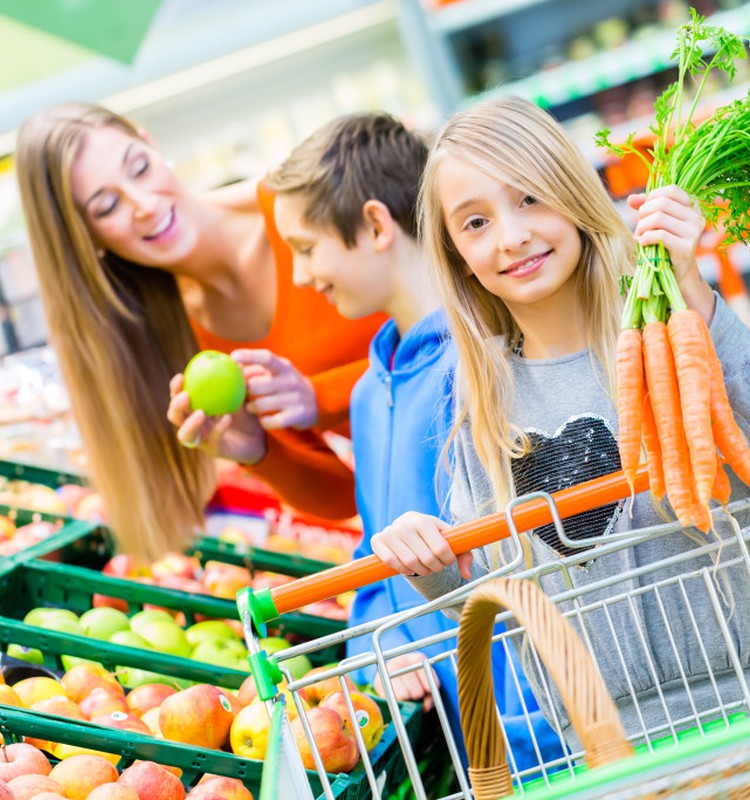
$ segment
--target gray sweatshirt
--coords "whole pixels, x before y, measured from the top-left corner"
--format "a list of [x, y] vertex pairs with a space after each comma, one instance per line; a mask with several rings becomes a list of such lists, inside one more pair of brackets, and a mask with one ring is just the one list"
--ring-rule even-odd
[[[734, 671], [716, 614], [723, 616], [745, 673], [750, 665], [750, 593], [746, 566], [721, 566], [737, 556], [738, 546], [725, 546], [717, 557], [697, 556], [682, 564], [665, 566], [664, 559], [717, 540], [694, 529], [678, 531], [601, 555], [593, 546], [569, 573], [569, 587], [561, 570], [552, 570], [540, 583], [550, 597], [572, 588], [580, 591], [579, 607], [604, 599], [607, 608], [589, 608], [571, 621], [584, 638], [616, 702], [628, 735], [640, 740], [644, 732], [666, 732], [672, 722], [677, 728], [694, 726], [696, 712], [703, 719], [719, 716], [721, 707], [732, 710], [742, 701], [741, 681]], [[552, 360], [528, 360], [510, 354], [516, 385], [513, 421], [531, 436], [533, 451], [513, 465], [517, 495], [535, 491], [553, 492], [619, 469], [616, 410], [588, 350]], [[727, 391], [737, 420], [748, 435], [750, 415], [750, 331], [719, 297], [709, 331], [723, 367]], [[451, 508], [455, 524], [492, 513], [490, 483], [474, 449], [468, 423], [457, 434]], [[633, 499], [609, 505], [564, 521], [565, 532], [571, 539], [598, 536], [656, 525], [674, 518], [667, 504], [668, 518], [659, 512], [648, 491]], [[553, 724], [559, 724], [572, 747], [578, 744], [558, 694], [542, 690], [542, 676], [530, 659], [523, 657], [525, 667], [543, 712]], [[563, 557], [580, 551], [566, 548], [551, 525], [537, 529], [529, 536], [534, 566], [559, 564]], [[432, 600], [465, 583], [454, 564], [435, 575], [410, 579], [423, 596]], [[497, 548], [474, 551], [473, 579], [498, 565]], [[704, 567], [708, 572], [679, 584], [643, 590], [657, 582]], [[731, 473], [732, 501], [748, 497], [750, 490]], [[723, 539], [735, 536], [727, 519], [718, 520], [715, 533]], [[586, 586], [617, 577], [615, 585], [587, 593]], [[501, 545], [500, 564], [511, 560], [508, 540]], [[718, 610], [713, 607], [705, 577], [718, 598]], [[742, 529], [750, 525], [749, 512], [737, 517]], [[574, 607], [571, 600], [557, 605], [564, 612]], [[633, 575], [633, 570], [646, 567], [646, 574]]]

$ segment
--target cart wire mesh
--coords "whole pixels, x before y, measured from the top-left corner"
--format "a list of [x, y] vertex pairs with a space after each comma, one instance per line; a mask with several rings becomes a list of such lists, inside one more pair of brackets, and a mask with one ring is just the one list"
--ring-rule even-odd
[[[438, 599], [389, 617], [280, 651], [276, 656], [300, 715], [304, 718], [304, 689], [314, 681], [337, 676], [348, 703], [352, 702], [346, 677], [358, 670], [374, 666], [381, 681], [399, 751], [397, 769], [404, 775], [398, 794], [373, 764], [359, 736], [361, 762], [357, 769], [366, 773], [361, 798], [431, 800], [472, 798], [461, 731], [445, 702], [433, 668], [441, 662], [458, 676], [457, 629], [394, 648], [387, 647], [388, 634], [420, 617], [457, 610], [480, 584], [507, 575], [535, 582], [577, 631], [623, 715], [627, 734], [638, 755], [626, 769], [603, 768], [599, 779], [583, 765], [583, 750], [571, 731], [566, 711], [529, 637], [510, 612], [498, 613], [492, 649], [505, 659], [526, 718], [529, 742], [538, 763], [521, 768], [511, 746], [507, 754], [516, 795], [530, 798], [583, 797], [652, 798], [663, 797], [750, 798], [750, 729], [744, 724], [750, 715], [750, 655], [737, 632], [750, 623], [743, 613], [745, 598], [736, 589], [750, 578], [749, 528], [742, 530], [738, 522], [750, 509], [750, 498], [712, 512], [731, 521], [733, 534], [722, 540], [709, 536], [650, 561], [644, 554], [665, 552], [652, 544], [668, 537], [688, 537], [676, 522], [593, 539], [569, 539], [551, 496], [538, 492], [516, 499], [507, 509], [513, 555], [504, 566]], [[549, 503], [558, 535], [574, 554], [535, 568], [526, 568], [519, 537], [512, 522], [515, 507], [538, 497]], [[342, 644], [359, 636], [372, 637], [368, 652], [344, 660], [312, 678], [294, 679], [284, 666], [285, 659]], [[404, 722], [394, 684], [399, 675], [422, 670], [436, 704], [423, 721], [420, 739]], [[560, 744], [553, 757], [537, 739], [527, 698], [523, 695], [524, 676], [516, 669], [511, 650], [518, 655], [535, 697]], [[629, 570], [598, 581], [580, 581], [592, 559], [592, 546], [598, 560], [622, 551], [639, 555]], [[441, 652], [391, 673], [387, 664], [398, 655], [422, 653], [432, 645]], [[322, 797], [336, 799], [336, 777], [327, 775], [317, 761]], [[701, 674], [699, 689], [693, 679]], [[424, 747], [432, 754], [425, 760]]]

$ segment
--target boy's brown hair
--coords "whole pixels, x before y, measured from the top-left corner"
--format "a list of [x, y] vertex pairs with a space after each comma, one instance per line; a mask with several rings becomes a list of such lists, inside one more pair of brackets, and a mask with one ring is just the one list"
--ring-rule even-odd
[[422, 172], [426, 161], [428, 149], [422, 137], [408, 129], [391, 114], [379, 112], [347, 115], [335, 119], [321, 127], [296, 147], [281, 165], [270, 172], [264, 180], [269, 188], [279, 194], [300, 194], [306, 199], [304, 218], [307, 224], [335, 229], [348, 249], [355, 245], [357, 233], [363, 222], [362, 207], [367, 200], [375, 199], [385, 204], [393, 218], [405, 232], [413, 238], [417, 237], [417, 200]]

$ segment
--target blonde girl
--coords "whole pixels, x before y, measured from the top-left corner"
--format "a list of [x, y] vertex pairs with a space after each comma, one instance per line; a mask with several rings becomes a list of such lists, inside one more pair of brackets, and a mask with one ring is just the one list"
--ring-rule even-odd
[[[750, 334], [699, 273], [694, 252], [705, 223], [683, 191], [673, 186], [628, 198], [638, 217], [633, 237], [624, 225], [595, 172], [552, 116], [523, 100], [511, 97], [482, 104], [451, 118], [440, 133], [428, 160], [421, 193], [423, 234], [439, 282], [459, 355], [459, 392], [454, 440], [455, 467], [451, 497], [452, 520], [459, 523], [503, 508], [513, 496], [540, 490], [551, 492], [619, 470], [614, 364], [621, 309], [620, 275], [632, 270], [635, 240], [648, 245], [662, 240], [668, 249], [683, 296], [706, 320], [723, 366], [730, 400], [739, 419], [750, 419]], [[586, 632], [629, 731], [658, 723], [665, 713], [679, 714], [690, 707], [658, 613], [646, 596], [634, 602], [649, 637], [644, 645], [632, 631], [615, 633], [603, 622]], [[508, 559], [505, 543], [455, 558], [443, 538], [444, 522], [410, 512], [372, 538], [373, 551], [392, 568], [407, 575], [426, 598], [436, 598]], [[707, 598], [695, 604], [703, 643], [699, 646], [681, 598], [670, 596], [667, 613], [687, 642], [688, 679], [699, 707], [711, 704], [710, 672], [730, 694], [737, 691]], [[575, 586], [632, 573], [636, 567], [697, 547], [693, 537], [681, 535], [649, 542], [598, 558], [595, 547], [585, 551], [591, 557], [570, 572]], [[605, 537], [612, 532], [655, 525], [663, 521], [646, 492], [627, 504], [615, 503], [572, 517], [565, 525], [569, 538]], [[578, 550], [566, 547], [551, 524], [534, 530], [525, 541], [528, 564], [552, 564]], [[734, 592], [729, 625], [748, 654], [750, 605], [745, 589]], [[716, 535], [725, 538], [733, 531], [725, 519], [716, 521]], [[749, 489], [731, 475], [735, 497], [746, 497]], [[558, 574], [544, 588], [564, 592], [566, 585]], [[617, 586], [619, 592], [640, 586], [634, 577]], [[666, 687], [666, 707], [658, 699], [658, 686]], [[565, 733], [569, 724], [563, 710], [557, 708]], [[625, 664], [617, 660], [618, 647], [625, 649]], [[708, 663], [700, 658], [701, 648], [710, 655]], [[713, 567], [710, 557], [699, 562]]]

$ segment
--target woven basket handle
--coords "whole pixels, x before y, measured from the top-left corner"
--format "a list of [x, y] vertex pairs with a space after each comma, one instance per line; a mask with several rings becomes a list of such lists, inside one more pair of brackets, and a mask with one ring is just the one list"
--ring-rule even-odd
[[541, 659], [555, 682], [570, 717], [571, 723], [584, 748], [586, 762], [591, 767], [600, 766], [633, 754], [633, 749], [627, 739], [616, 707], [590, 656], [572, 626], [534, 583], [520, 579], [499, 578], [481, 585], [469, 597], [462, 612], [458, 637], [458, 694], [460, 714], [469, 762], [469, 775], [476, 800], [496, 800], [513, 794], [513, 786], [507, 761], [505, 738], [498, 719], [492, 678], [490, 649], [495, 616], [505, 608], [513, 612], [519, 623], [525, 627]]

